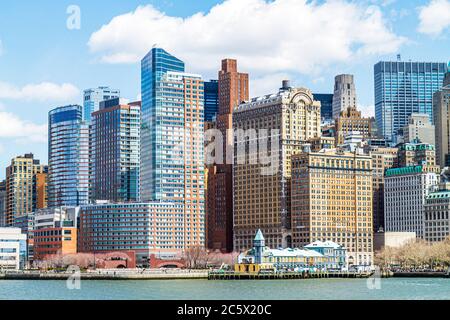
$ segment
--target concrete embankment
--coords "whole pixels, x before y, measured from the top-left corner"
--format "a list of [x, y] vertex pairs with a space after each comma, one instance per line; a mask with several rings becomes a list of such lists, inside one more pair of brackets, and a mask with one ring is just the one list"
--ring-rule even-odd
[[425, 278], [449, 278], [450, 276], [448, 273], [444, 272], [393, 272], [393, 277], [406, 277]]
[[0, 273], [0, 280], [66, 280], [70, 277], [80, 277], [81, 280], [171, 280], [194, 279], [208, 279], [208, 271], [182, 272], [176, 272], [158, 273], [154, 272], [142, 273], [118, 272], [110, 271], [112, 272], [83, 272], [78, 274], [70, 273], [49, 273], [27, 272], [14, 272]]

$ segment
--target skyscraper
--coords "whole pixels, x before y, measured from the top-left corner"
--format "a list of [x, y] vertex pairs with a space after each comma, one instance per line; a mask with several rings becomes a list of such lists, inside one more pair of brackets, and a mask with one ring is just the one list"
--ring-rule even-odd
[[333, 118], [333, 94], [318, 94], [314, 93], [313, 95], [315, 100], [321, 102], [321, 115], [322, 123], [332, 122]]
[[371, 122], [370, 118], [363, 118], [361, 115], [361, 111], [359, 111], [354, 107], [348, 107], [348, 108], [340, 112], [339, 116], [335, 119], [336, 137], [336, 145], [344, 144], [345, 137], [353, 132], [359, 132], [364, 139], [368, 139], [371, 135]]
[[440, 166], [442, 168], [446, 166], [450, 166], [450, 160], [449, 156], [450, 148], [450, 72], [447, 72], [444, 79], [442, 90], [435, 92], [433, 96], [433, 112], [435, 128], [435, 136], [436, 152], [437, 162]]
[[213, 121], [218, 112], [219, 107], [218, 84], [218, 80], [211, 80], [209, 81], [205, 81], [204, 86], [204, 121], [209, 122]]
[[423, 114], [413, 113], [410, 117], [407, 125], [403, 129], [403, 142], [408, 143], [416, 142], [420, 142], [435, 145], [435, 126], [431, 124], [431, 122], [428, 114]]
[[238, 72], [237, 61], [232, 59], [224, 59], [219, 74], [218, 88], [219, 92], [219, 111], [216, 120], [216, 127], [222, 134], [224, 145], [222, 163], [210, 165], [208, 169], [207, 224], [208, 230], [207, 229], [208, 248], [228, 252], [233, 251], [233, 195], [232, 172], [232, 155], [227, 154], [227, 150], [232, 153], [233, 141], [233, 135], [230, 136], [228, 130], [232, 129], [233, 112], [240, 103], [249, 99], [249, 78], [248, 74]]
[[49, 148], [48, 203], [49, 207], [58, 206], [77, 206], [88, 203], [89, 197], [89, 125], [82, 120], [82, 107], [78, 105], [69, 105], [54, 109], [49, 112]]
[[399, 130], [407, 124], [412, 113], [427, 113], [433, 120], [433, 113], [432, 100], [433, 94], [441, 88], [444, 75], [447, 70], [447, 66], [445, 63], [388, 61], [380, 61], [374, 67], [375, 95], [375, 111], [377, 124], [382, 136], [383, 136], [392, 143], [396, 143], [396, 136]]
[[0, 181], [0, 228], [3, 227], [5, 227], [6, 223], [6, 195], [7, 197], [6, 188], [6, 180], [2, 180], [4, 181]]
[[33, 154], [24, 154], [26, 155], [16, 157], [11, 160], [11, 165], [6, 168], [6, 203], [5, 220], [6, 226], [13, 226], [16, 218], [31, 212], [37, 209], [37, 203], [42, 202], [38, 198], [42, 194], [38, 195], [35, 181], [37, 174], [46, 173], [47, 169], [47, 166], [41, 165], [39, 160], [35, 159]]
[[333, 104], [332, 115], [335, 120], [339, 116], [341, 112], [346, 110], [350, 107], [353, 108], [357, 108], [357, 98], [353, 75], [345, 74], [335, 76], [334, 94], [333, 97]]
[[184, 249], [191, 246], [204, 245], [205, 230], [204, 157], [204, 140], [203, 136], [204, 128], [203, 116], [204, 110], [204, 84], [200, 75], [184, 73], [184, 63], [161, 48], [154, 48], [142, 59], [142, 114], [141, 137], [141, 201], [159, 201], [175, 203], [184, 206], [182, 215], [177, 210], [170, 213], [164, 212], [156, 213], [164, 216], [166, 223], [161, 231], [166, 234], [167, 244], [164, 248], [171, 249]]
[[[319, 137], [321, 133], [320, 103], [314, 100], [311, 90], [304, 88], [291, 88], [288, 81], [283, 81], [283, 86], [278, 93], [255, 98], [248, 102], [238, 105], [233, 114], [233, 127], [236, 132], [246, 132], [246, 139], [238, 138], [235, 144], [235, 162], [233, 168], [233, 201], [234, 249], [239, 251], [251, 248], [254, 234], [260, 229], [265, 234], [266, 244], [270, 247], [292, 247], [291, 212], [291, 156], [301, 151], [303, 144], [307, 143], [310, 139]], [[268, 165], [257, 151], [264, 147], [269, 150], [268, 144], [270, 144], [270, 165], [274, 172], [265, 172]], [[271, 139], [268, 143], [267, 134]], [[263, 130], [269, 130], [266, 134]]]
[[83, 114], [83, 118], [86, 122], [90, 122], [92, 117], [91, 118], [92, 113], [99, 110], [100, 102], [102, 101], [120, 97], [120, 90], [112, 89], [108, 87], [100, 87], [88, 89], [84, 91]]
[[91, 139], [91, 163], [92, 187], [91, 200], [109, 200], [117, 202], [130, 202], [139, 200], [139, 178], [140, 156], [140, 102], [131, 103], [129, 104], [121, 103], [120, 98], [116, 98], [100, 102], [100, 109], [92, 114]]

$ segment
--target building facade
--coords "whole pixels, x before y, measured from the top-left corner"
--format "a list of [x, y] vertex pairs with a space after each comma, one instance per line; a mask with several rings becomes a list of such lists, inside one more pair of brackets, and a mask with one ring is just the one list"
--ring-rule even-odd
[[42, 261], [53, 255], [64, 255], [77, 253], [77, 221], [79, 208], [75, 207], [57, 207], [37, 210], [34, 216], [33, 241], [34, 243], [34, 261]]
[[403, 142], [407, 143], [418, 142], [430, 144], [435, 146], [435, 126], [431, 124], [431, 122], [428, 114], [413, 113], [410, 117], [407, 125], [403, 129]]
[[140, 102], [125, 104], [121, 103], [119, 98], [115, 98], [100, 103], [100, 109], [92, 114], [91, 139], [91, 200], [108, 200], [118, 202], [135, 202], [139, 200], [140, 138]]
[[380, 230], [384, 230], [385, 223], [384, 222], [384, 175], [386, 170], [398, 166], [398, 148], [380, 147], [373, 146], [369, 148], [368, 152], [372, 159], [373, 188], [373, 222], [374, 232], [378, 232]]
[[[180, 239], [182, 243], [181, 249], [205, 244], [205, 211], [204, 126], [204, 83], [199, 75], [184, 73], [184, 63], [160, 48], [154, 48], [142, 59], [142, 96], [141, 149], [141, 200], [145, 202], [152, 201], [168, 202], [183, 206], [183, 212], [172, 211], [173, 217], [166, 218], [174, 223], [167, 226], [166, 230], [168, 239]], [[180, 248], [173, 242], [173, 247], [166, 250]], [[162, 212], [163, 217], [167, 212]]]
[[353, 132], [357, 132], [362, 135], [363, 139], [367, 139], [371, 137], [371, 118], [363, 118], [360, 111], [359, 111], [354, 107], [349, 107], [341, 112], [335, 121], [336, 131], [336, 146], [343, 144], [347, 135], [351, 134]]
[[437, 162], [442, 168], [450, 165], [450, 160], [449, 156], [450, 150], [450, 72], [446, 72], [442, 89], [434, 93], [433, 98], [433, 112], [435, 128], [435, 136], [436, 150]]
[[184, 207], [181, 203], [158, 202], [142, 203], [112, 203], [104, 202], [80, 207], [79, 241], [78, 246], [79, 252], [102, 253], [120, 251], [134, 251], [139, 265], [148, 265], [150, 254], [175, 254], [183, 250], [187, 241], [182, 232], [174, 231], [173, 225], [179, 227], [183, 223]]
[[90, 124], [92, 117], [92, 113], [99, 110], [100, 102], [111, 99], [120, 97], [120, 90], [114, 89], [107, 87], [100, 87], [88, 89], [84, 91], [83, 114], [83, 120]]
[[209, 122], [213, 121], [216, 117], [218, 112], [219, 106], [219, 87], [218, 80], [204, 81], [204, 121]]
[[433, 166], [407, 166], [409, 167], [394, 168], [386, 170], [385, 177], [385, 191], [384, 195], [385, 215], [385, 232], [415, 232], [418, 238], [424, 238], [424, 225], [425, 205], [426, 199], [432, 188], [437, 186], [439, 182], [439, 174], [436, 173]]
[[335, 77], [334, 93], [333, 98], [333, 119], [338, 118], [341, 112], [346, 110], [350, 107], [351, 108], [357, 108], [357, 98], [355, 85], [354, 80], [354, 75], [344, 74]]
[[331, 123], [333, 120], [333, 94], [325, 94], [313, 93], [313, 95], [315, 100], [320, 102], [321, 104], [321, 119], [322, 123]]
[[377, 124], [382, 136], [394, 144], [396, 143], [396, 136], [399, 130], [408, 124], [408, 120], [412, 113], [425, 113], [429, 115], [430, 119], [433, 119], [433, 94], [441, 88], [444, 75], [447, 71], [447, 63], [387, 61], [380, 61], [374, 67], [375, 95], [375, 111]]
[[369, 266], [373, 264], [373, 233], [372, 186], [373, 182], [372, 171], [372, 160], [370, 156], [358, 152], [350, 153], [336, 149], [330, 150], [324, 150], [317, 153], [303, 152], [292, 157], [292, 217], [293, 243], [297, 248], [316, 241], [332, 241], [347, 249], [349, 265], [364, 265]]
[[[300, 151], [303, 144], [307, 143], [310, 139], [319, 137], [321, 133], [320, 103], [314, 100], [312, 93], [309, 89], [301, 88], [291, 88], [288, 82], [284, 80], [283, 87], [278, 93], [255, 98], [238, 106], [233, 113], [233, 127], [236, 134], [235, 145], [233, 175], [234, 197], [233, 219], [234, 223], [234, 250], [245, 250], [251, 248], [253, 237], [257, 230], [261, 229], [265, 235], [268, 246], [275, 248], [292, 246], [290, 193], [291, 167], [291, 156]], [[269, 149], [269, 143], [271, 149], [269, 158], [264, 160], [264, 155], [257, 150], [265, 147]]]
[[33, 154], [24, 154], [26, 155], [16, 157], [11, 160], [11, 165], [6, 168], [6, 200], [5, 225], [11, 227], [14, 225], [15, 218], [34, 211], [38, 206], [38, 204], [45, 204], [45, 178], [41, 180], [42, 184], [37, 182], [37, 174], [46, 174], [47, 170], [47, 166], [41, 165], [39, 160], [35, 159]]
[[5, 227], [6, 225], [6, 201], [7, 197], [6, 186], [6, 180], [2, 180], [4, 181], [0, 181], [0, 228]]
[[82, 107], [78, 105], [71, 105], [52, 109], [49, 113], [49, 141], [48, 156], [49, 162], [48, 185], [48, 207], [61, 206], [76, 206], [88, 203], [89, 199], [90, 141], [89, 130], [89, 125], [82, 120]]
[[0, 228], [0, 270], [17, 270], [25, 268], [26, 258], [26, 235], [21, 233], [21, 230], [17, 228]]
[[223, 146], [223, 157], [219, 163], [208, 164], [208, 179], [207, 183], [208, 187], [207, 204], [207, 248], [214, 250], [219, 250], [230, 253], [233, 249], [233, 193], [232, 168], [233, 136], [229, 134], [232, 127], [233, 111], [241, 102], [249, 100], [249, 78], [248, 74], [238, 72], [237, 61], [232, 59], [224, 59], [219, 74], [218, 88], [219, 92], [219, 110], [216, 119], [216, 128], [222, 134]]
[[429, 193], [426, 198], [424, 220], [424, 239], [430, 242], [438, 242], [444, 240], [450, 236], [450, 189], [447, 187]]

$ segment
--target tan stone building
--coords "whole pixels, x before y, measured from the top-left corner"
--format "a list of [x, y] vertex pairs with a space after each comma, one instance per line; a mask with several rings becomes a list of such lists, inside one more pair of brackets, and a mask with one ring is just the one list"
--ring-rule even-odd
[[13, 226], [15, 218], [32, 212], [39, 207], [46, 206], [46, 179], [47, 166], [40, 164], [39, 160], [35, 159], [33, 154], [24, 154], [26, 155], [16, 157], [11, 160], [11, 165], [6, 168], [6, 201], [5, 218], [6, 226]]
[[447, 72], [444, 79], [443, 88], [439, 91], [434, 93], [433, 98], [433, 113], [435, 128], [435, 138], [437, 162], [440, 166], [442, 168], [450, 164], [450, 159], [447, 159], [450, 152], [450, 72]]
[[344, 143], [345, 137], [348, 134], [352, 132], [359, 132], [363, 137], [363, 139], [368, 139], [371, 135], [371, 118], [363, 118], [361, 115], [361, 111], [359, 111], [354, 107], [348, 107], [347, 109], [341, 112], [339, 116], [336, 120], [336, 145], [338, 146]]
[[373, 261], [373, 244], [372, 179], [372, 157], [359, 152], [351, 153], [337, 149], [325, 150], [318, 152], [303, 152], [292, 157], [292, 225], [293, 247], [300, 247], [315, 241], [333, 241], [347, 248], [349, 264], [360, 265], [371, 265]]
[[372, 159], [373, 187], [373, 221], [374, 233], [381, 229], [379, 228], [384, 228], [384, 173], [386, 169], [396, 167], [398, 163], [398, 148], [380, 147], [370, 147], [369, 153]]
[[[301, 88], [290, 88], [288, 81], [284, 81], [279, 93], [255, 98], [249, 102], [240, 105], [233, 114], [233, 127], [236, 135], [239, 129], [248, 134], [245, 144], [246, 150], [243, 155], [238, 151], [241, 146], [237, 137], [235, 141], [235, 159], [233, 179], [234, 191], [234, 250], [243, 250], [251, 248], [254, 235], [259, 229], [264, 233], [267, 245], [273, 248], [291, 246], [290, 178], [291, 174], [291, 155], [300, 152], [302, 145], [312, 139], [320, 136], [320, 103], [314, 100], [312, 93], [309, 89]], [[250, 146], [263, 146], [261, 139], [263, 135], [261, 129], [271, 130], [268, 134], [273, 135], [270, 140], [270, 148], [278, 142], [278, 150], [270, 153], [270, 164], [264, 164], [257, 151]], [[275, 171], [269, 174], [265, 170], [272, 165], [276, 166]]]
[[435, 145], [435, 126], [431, 124], [429, 115], [420, 113], [413, 113], [410, 117], [407, 125], [403, 129], [403, 141], [406, 143], [411, 143], [418, 142], [430, 144]]

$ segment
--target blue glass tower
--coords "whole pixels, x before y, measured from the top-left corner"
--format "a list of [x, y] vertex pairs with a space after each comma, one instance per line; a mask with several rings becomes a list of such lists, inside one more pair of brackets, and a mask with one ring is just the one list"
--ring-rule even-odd
[[417, 62], [405, 62], [399, 61], [393, 62], [385, 61], [381, 61], [374, 66], [375, 94], [375, 108], [377, 125], [383, 136], [393, 144], [396, 140], [397, 131], [405, 126], [408, 122], [409, 117], [413, 113], [427, 113], [430, 117], [430, 121], [433, 121], [433, 105], [432, 100], [434, 92], [438, 91], [442, 86], [444, 76], [447, 71], [447, 63]]
[[172, 125], [184, 126], [184, 122], [180, 118], [173, 113], [180, 112], [180, 110], [173, 109], [169, 111], [163, 104], [164, 95], [163, 84], [163, 78], [169, 71], [178, 72], [185, 72], [185, 63], [160, 48], [153, 48], [143, 59], [141, 63], [142, 122], [141, 127], [141, 200], [145, 201], [158, 200], [162, 198], [163, 194], [161, 177], [163, 170], [163, 153], [171, 153], [170, 145], [163, 145], [163, 130]]
[[205, 97], [204, 106], [204, 120], [207, 121], [213, 121], [213, 118], [217, 115], [219, 106], [218, 91], [218, 80], [210, 80], [209, 82], [205, 82], [204, 85], [204, 99]]
[[82, 119], [82, 107], [78, 105], [70, 105], [50, 110], [49, 115], [49, 154], [48, 158], [49, 162], [48, 183], [48, 207], [63, 206], [76, 206], [87, 204], [89, 199], [89, 127]]
[[313, 94], [315, 100], [321, 102], [321, 116], [322, 122], [331, 122], [333, 118], [333, 94]]

